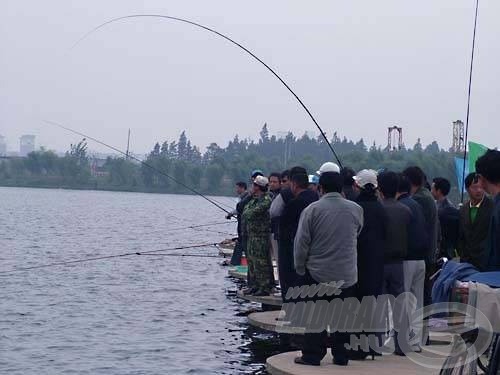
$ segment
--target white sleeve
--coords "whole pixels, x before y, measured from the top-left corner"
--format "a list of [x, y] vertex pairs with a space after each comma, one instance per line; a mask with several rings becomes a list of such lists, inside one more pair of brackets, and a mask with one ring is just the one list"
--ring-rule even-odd
[[285, 204], [284, 202], [281, 194], [279, 194], [273, 201], [271, 204], [269, 212], [270, 212], [270, 216], [271, 218], [275, 218], [280, 217], [283, 211]]

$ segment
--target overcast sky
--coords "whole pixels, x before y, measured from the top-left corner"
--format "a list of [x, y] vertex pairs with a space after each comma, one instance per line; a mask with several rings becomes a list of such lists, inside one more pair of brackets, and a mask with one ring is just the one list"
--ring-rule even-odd
[[[457, 119], [465, 119], [474, 8], [474, 0], [310, 1], [224, 1], [220, 0], [138, 1], [1, 0], [0, 6], [0, 134], [7, 138], [10, 150], [17, 150], [20, 135], [28, 133], [37, 135], [37, 145], [63, 151], [79, 138], [64, 131], [43, 124], [43, 119], [59, 122], [121, 148], [125, 148], [128, 127], [132, 132], [132, 151], [139, 153], [148, 152], [156, 141], [174, 140], [184, 128], [190, 139], [203, 148], [212, 141], [224, 145], [235, 135], [256, 138], [264, 122], [268, 123], [271, 133], [290, 130], [297, 134], [315, 130], [314, 125], [289, 92], [262, 66], [227, 41], [185, 24], [155, 19], [135, 19], [112, 24], [93, 34], [71, 51], [71, 46], [90, 29], [112, 18], [135, 13], [156, 13], [188, 18], [227, 34], [251, 50], [277, 70], [309, 107], [330, 138], [334, 130], [343, 136], [386, 145], [387, 126], [398, 125], [404, 127], [404, 142], [411, 147], [419, 136], [425, 145], [436, 139], [444, 149], [451, 145], [451, 123]], [[480, 4], [470, 119], [470, 139], [498, 147], [500, 136], [500, 61], [500, 1], [482, 0]], [[101, 147], [91, 144], [91, 150], [107, 151]]]

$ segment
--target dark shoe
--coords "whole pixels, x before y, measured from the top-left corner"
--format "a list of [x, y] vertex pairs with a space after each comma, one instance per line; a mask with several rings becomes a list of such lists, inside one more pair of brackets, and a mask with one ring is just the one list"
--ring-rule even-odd
[[243, 295], [252, 295], [258, 290], [255, 288], [244, 288], [242, 291]]
[[346, 358], [340, 359], [335, 359], [334, 357], [333, 364], [341, 366], [346, 366], [348, 365], [348, 361], [350, 361]]
[[320, 362], [310, 362], [303, 359], [303, 357], [297, 357], [294, 359], [294, 363], [302, 365], [316, 366], [320, 366]]
[[357, 351], [353, 350], [353, 351], [348, 352], [348, 358], [351, 360], [365, 360], [370, 354], [370, 353], [362, 351]]
[[400, 350], [395, 350], [394, 353], [396, 355], [401, 356], [403, 356], [401, 357], [406, 356], [406, 354]]
[[259, 289], [260, 290], [257, 290], [254, 294], [253, 292], [253, 296], [270, 296], [270, 292]]

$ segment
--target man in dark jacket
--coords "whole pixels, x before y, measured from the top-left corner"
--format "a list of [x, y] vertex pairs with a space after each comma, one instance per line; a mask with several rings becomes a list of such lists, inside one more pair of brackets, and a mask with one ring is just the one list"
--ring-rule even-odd
[[235, 210], [227, 214], [226, 219], [230, 219], [236, 215], [237, 221], [237, 232], [238, 236], [232, 256], [230, 262], [231, 265], [235, 266], [241, 264], [241, 258], [244, 250], [242, 225], [241, 220], [241, 215], [243, 211], [245, 204], [249, 201], [251, 197], [247, 190], [247, 183], [240, 181], [235, 184], [236, 189], [236, 193], [238, 196], [238, 202]]
[[425, 175], [420, 167], [414, 166], [405, 169], [403, 173], [409, 181], [411, 185], [411, 196], [422, 208], [425, 220], [425, 230], [428, 235], [425, 258], [426, 268], [426, 273], [424, 289], [424, 306], [429, 306], [432, 302], [431, 294], [432, 286], [432, 282], [429, 278], [435, 271], [437, 244], [438, 217], [436, 204], [429, 190], [424, 187], [425, 181]]
[[[273, 260], [278, 261], [278, 235], [279, 217], [271, 217], [271, 236], [272, 256]], [[274, 172], [269, 175], [269, 190], [272, 201], [279, 196], [281, 189], [281, 173]]]
[[469, 198], [460, 209], [460, 215], [459, 236], [457, 246], [457, 250], [460, 256], [461, 262], [466, 262], [472, 264], [481, 271], [485, 270], [486, 251], [488, 234], [493, 208], [493, 202], [486, 194], [479, 181], [479, 175], [474, 172], [465, 177], [465, 185]]
[[447, 197], [451, 188], [450, 182], [446, 179], [441, 177], [433, 178], [431, 193], [436, 200], [438, 209], [439, 229], [440, 229], [438, 237], [439, 247], [439, 252], [438, 257], [446, 257], [451, 258], [455, 257], [455, 251], [458, 238], [459, 218], [459, 210], [455, 207], [453, 205]]
[[[413, 294], [416, 299], [416, 305], [408, 312], [411, 314], [415, 311], [423, 307], [425, 275], [426, 268], [425, 265], [425, 260], [427, 245], [427, 234], [425, 228], [425, 220], [421, 206], [416, 201], [411, 198], [410, 194], [411, 186], [408, 180], [403, 174], [399, 174], [398, 189], [397, 199], [401, 203], [408, 207], [411, 212], [410, 223], [408, 229], [408, 250], [404, 263], [403, 261], [404, 281], [405, 291]], [[415, 350], [419, 350], [422, 343], [422, 322], [410, 325], [414, 335], [410, 342]], [[410, 323], [415, 323], [411, 317], [410, 315]]]
[[295, 173], [291, 173], [291, 191], [294, 197], [286, 203], [279, 221], [279, 244], [278, 267], [279, 277], [283, 301], [285, 301], [285, 296], [289, 287], [295, 286], [296, 275], [293, 258], [293, 245], [301, 213], [310, 204], [318, 200], [318, 195], [314, 192], [308, 189], [308, 176], [305, 171], [295, 170]]
[[[357, 297], [361, 303], [364, 297], [377, 297], [382, 294], [384, 278], [384, 253], [386, 248], [387, 218], [387, 214], [381, 202], [379, 201], [377, 191], [378, 184], [376, 171], [375, 170], [361, 170], [354, 178], [355, 184], [355, 189], [358, 194], [355, 202], [362, 207], [364, 220], [363, 228], [358, 238], [357, 247], [357, 255], [358, 277]], [[367, 351], [360, 348], [349, 351], [349, 358], [358, 360], [366, 358], [370, 353], [374, 355], [374, 349]], [[377, 345], [381, 344], [381, 332], [376, 332], [364, 331], [364, 335], [374, 335], [380, 338]], [[367, 313], [373, 316], [374, 310]]]
[[352, 168], [348, 167], [343, 167], [340, 173], [344, 181], [343, 192], [342, 192], [346, 199], [353, 201], [356, 201], [357, 195], [358, 197], [358, 193], [354, 188], [354, 177], [356, 174], [354, 170]]
[[500, 151], [494, 150], [488, 150], [484, 155], [477, 160], [476, 165], [476, 170], [480, 177], [480, 181], [483, 187], [493, 198], [494, 204], [488, 237], [486, 271], [496, 271], [500, 270]]
[[[378, 177], [378, 181], [379, 189], [382, 195], [382, 203], [387, 213], [386, 240], [386, 245], [384, 255], [384, 294], [391, 294], [396, 298], [401, 294], [405, 292], [403, 262], [406, 258], [408, 250], [408, 231], [411, 218], [411, 213], [410, 209], [395, 199], [398, 188], [398, 175], [394, 172], [382, 172]], [[398, 336], [396, 331], [395, 338], [395, 354], [402, 354], [398, 344]]]

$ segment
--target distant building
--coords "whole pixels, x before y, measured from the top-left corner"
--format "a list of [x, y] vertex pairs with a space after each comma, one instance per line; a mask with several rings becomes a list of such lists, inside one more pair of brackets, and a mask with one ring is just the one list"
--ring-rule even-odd
[[100, 159], [95, 157], [91, 159], [90, 164], [91, 175], [94, 177], [105, 177], [109, 176], [109, 171], [106, 170], [104, 166], [105, 166], [107, 160], [105, 159]]
[[456, 153], [462, 153], [466, 150], [465, 149], [464, 123], [460, 120], [458, 120], [453, 122], [452, 145], [450, 151]]
[[7, 144], [5, 139], [6, 138], [0, 135], [0, 156], [7, 156]]
[[20, 156], [23, 157], [27, 156], [30, 153], [35, 151], [35, 136], [33, 135], [22, 135], [20, 139]]

